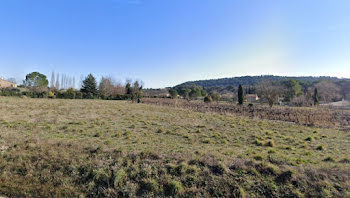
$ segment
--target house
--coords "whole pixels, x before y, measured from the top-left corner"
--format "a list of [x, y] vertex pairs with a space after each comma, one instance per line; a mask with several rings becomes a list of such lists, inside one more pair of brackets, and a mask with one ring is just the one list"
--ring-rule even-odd
[[244, 97], [246, 97], [247, 102], [256, 102], [260, 99], [259, 98], [257, 94], [248, 94]]
[[17, 86], [17, 84], [12, 82], [10, 82], [0, 78], [0, 88], [16, 88]]

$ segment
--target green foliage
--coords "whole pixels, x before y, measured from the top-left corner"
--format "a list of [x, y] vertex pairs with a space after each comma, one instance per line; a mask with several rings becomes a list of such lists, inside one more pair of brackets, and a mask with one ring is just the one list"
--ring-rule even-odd
[[190, 92], [189, 94], [190, 98], [195, 99], [201, 96], [201, 88], [197, 87], [193, 87]]
[[75, 99], [75, 97], [76, 93], [74, 92], [73, 88], [71, 88], [67, 90], [66, 91], [64, 94], [64, 98], [67, 99]]
[[31, 73], [26, 75], [26, 78], [23, 83], [26, 87], [42, 88], [46, 88], [48, 85], [48, 81], [46, 76], [45, 75], [38, 72], [33, 72]]
[[201, 96], [206, 96], [207, 95], [207, 91], [203, 89], [201, 91]]
[[15, 88], [2, 88], [4, 89], [0, 89], [0, 95], [3, 96], [21, 96], [22, 94], [20, 90]]
[[173, 88], [171, 88], [170, 90], [169, 88], [169, 92], [170, 96], [174, 99], [175, 98], [177, 98], [178, 94], [177, 90]]
[[83, 99], [83, 93], [81, 92], [76, 92], [75, 98], [78, 99]]
[[190, 98], [189, 97], [189, 94], [191, 90], [187, 88], [183, 87], [182, 87], [179, 92], [180, 96], [181, 96], [186, 99]]
[[127, 175], [127, 174], [123, 169], [119, 169], [116, 173], [114, 180], [114, 187], [116, 188], [120, 187], [123, 183]]
[[253, 86], [258, 84], [262, 81], [265, 80], [278, 82], [285, 81], [292, 79], [302, 82], [300, 84], [304, 86], [308, 86], [315, 82], [317, 82], [323, 80], [329, 80], [336, 81], [340, 80], [338, 78], [326, 77], [294, 77], [278, 76], [268, 75], [264, 75], [262, 76], [243, 76], [239, 77], [227, 78], [216, 79], [206, 80], [192, 81], [186, 82], [175, 87], [195, 86], [199, 86], [205, 89], [206, 89], [210, 87], [214, 87], [227, 88], [228, 91], [230, 86], [238, 87], [240, 83], [243, 86]]
[[130, 82], [127, 83], [125, 87], [126, 93], [126, 97], [127, 99], [131, 99], [133, 101], [139, 101], [142, 97], [142, 85], [141, 87], [138, 81], [135, 81], [133, 84], [133, 86], [131, 86]]
[[81, 91], [82, 92], [84, 93], [86, 98], [90, 99], [94, 98], [97, 94], [97, 85], [95, 77], [91, 74], [89, 74], [85, 79], [82, 86]]
[[241, 84], [240, 84], [238, 88], [238, 104], [241, 105], [242, 105], [244, 101], [244, 97], [243, 88]]
[[126, 91], [126, 95], [129, 96], [132, 94], [132, 88], [130, 82], [127, 82], [126, 86], [125, 87]]
[[297, 97], [301, 95], [302, 93], [302, 88], [298, 81], [294, 79], [290, 79], [286, 81], [285, 80], [284, 84], [286, 88], [285, 98], [288, 102], [289, 101], [295, 97]]
[[217, 91], [211, 91], [209, 95], [210, 95], [213, 100], [214, 101], [218, 102], [219, 100], [220, 102], [221, 96]]

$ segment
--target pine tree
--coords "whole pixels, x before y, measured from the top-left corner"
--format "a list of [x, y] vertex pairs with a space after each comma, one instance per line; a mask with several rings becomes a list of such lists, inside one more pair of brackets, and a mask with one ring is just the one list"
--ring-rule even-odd
[[83, 82], [82, 89], [81, 87], [81, 92], [85, 93], [87, 96], [91, 97], [91, 96], [93, 97], [97, 95], [97, 85], [95, 77], [91, 74], [89, 74], [85, 79]]
[[243, 92], [243, 88], [241, 84], [240, 83], [238, 90], [238, 101], [239, 105], [242, 105], [243, 103], [243, 97], [244, 99]]
[[317, 88], [315, 88], [313, 98], [315, 107], [316, 106], [319, 104], [319, 99], [318, 92]]

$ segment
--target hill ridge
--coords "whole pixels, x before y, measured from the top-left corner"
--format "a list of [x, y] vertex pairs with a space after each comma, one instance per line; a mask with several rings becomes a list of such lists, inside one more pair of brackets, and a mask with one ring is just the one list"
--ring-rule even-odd
[[237, 86], [240, 84], [247, 86], [248, 85], [252, 85], [257, 84], [262, 80], [266, 79], [276, 81], [286, 80], [293, 79], [312, 83], [315, 82], [322, 80], [330, 80], [335, 81], [346, 80], [350, 80], [350, 79], [346, 78], [341, 78], [329, 76], [286, 76], [268, 75], [252, 76], [246, 75], [248, 76], [242, 76], [232, 77], [222, 78], [212, 79], [202, 80], [188, 81], [175, 86], [176, 87], [189, 85], [193, 85], [202, 86], [203, 88], [210, 87], [220, 87], [233, 86]]

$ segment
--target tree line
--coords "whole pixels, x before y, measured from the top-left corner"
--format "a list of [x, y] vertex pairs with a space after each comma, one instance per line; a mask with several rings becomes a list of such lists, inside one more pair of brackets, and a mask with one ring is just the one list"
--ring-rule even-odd
[[340, 80], [335, 82], [329, 79], [311, 82], [309, 81], [303, 81], [294, 79], [280, 80], [275, 80], [265, 79], [254, 85], [248, 85], [244, 86], [240, 83], [236, 88], [232, 85], [225, 87], [210, 87], [204, 88], [194, 83], [190, 84], [184, 84], [174, 87], [169, 90], [169, 93], [172, 98], [180, 97], [186, 99], [197, 99], [201, 98], [206, 102], [219, 101], [222, 97], [232, 101], [232, 100], [242, 105], [245, 101], [245, 94], [257, 94], [262, 102], [268, 103], [271, 106], [282, 101], [285, 104], [296, 106], [307, 106], [318, 105], [320, 102], [327, 103], [339, 101], [345, 99], [350, 99], [350, 80]]
[[139, 101], [142, 96], [142, 84], [138, 81], [127, 80], [125, 85], [118, 83], [111, 77], [102, 77], [99, 83], [97, 83], [96, 78], [91, 74], [85, 77], [79, 90], [75, 89], [75, 78], [64, 74], [60, 75], [53, 72], [50, 81], [50, 86], [46, 75], [36, 72], [27, 74], [23, 84], [18, 87], [26, 90], [22, 90], [14, 88], [1, 90], [1, 95], [6, 96], [25, 96], [35, 98], [50, 98], [73, 99], [95, 99], [118, 100], [128, 100]]

